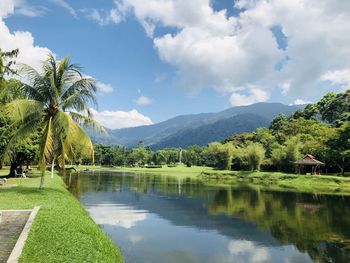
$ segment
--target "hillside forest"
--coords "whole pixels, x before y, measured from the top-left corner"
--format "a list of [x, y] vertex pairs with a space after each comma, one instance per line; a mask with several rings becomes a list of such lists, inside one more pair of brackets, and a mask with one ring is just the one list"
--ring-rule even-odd
[[[213, 142], [203, 147], [195, 145], [185, 148], [167, 148], [155, 151], [148, 147], [144, 147], [142, 141], [134, 149], [118, 146], [111, 146], [100, 144], [95, 145], [95, 160], [97, 164], [112, 166], [145, 166], [172, 165], [180, 162], [189, 166], [194, 165], [214, 167], [218, 169], [237, 170], [262, 170], [271, 171], [296, 172], [295, 162], [306, 154], [311, 154], [317, 159], [325, 163], [322, 172], [327, 173], [339, 173], [343, 175], [350, 170], [350, 89], [342, 93], [328, 93], [317, 103], [307, 105], [304, 109], [297, 110], [294, 114], [288, 116], [281, 114], [272, 120], [268, 128], [259, 128], [252, 132], [248, 132], [232, 135], [220, 142]], [[84, 162], [82, 158], [79, 162]]]

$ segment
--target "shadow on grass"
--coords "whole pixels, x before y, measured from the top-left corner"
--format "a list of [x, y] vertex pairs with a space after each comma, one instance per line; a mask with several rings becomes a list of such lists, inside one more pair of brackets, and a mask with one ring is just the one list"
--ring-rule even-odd
[[54, 193], [64, 194], [66, 192], [62, 189], [60, 189], [49, 187], [45, 187], [41, 189], [39, 187], [17, 186], [16, 187], [6, 188], [1, 188], [0, 186], [0, 193], [3, 194], [11, 194], [16, 193], [14, 194], [33, 195], [42, 195], [42, 196]]

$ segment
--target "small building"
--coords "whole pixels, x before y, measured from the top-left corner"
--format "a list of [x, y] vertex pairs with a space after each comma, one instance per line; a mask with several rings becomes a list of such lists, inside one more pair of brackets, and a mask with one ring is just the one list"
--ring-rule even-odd
[[323, 166], [326, 164], [316, 159], [315, 157], [310, 154], [306, 154], [302, 159], [295, 162], [295, 163], [298, 167], [298, 171], [300, 174], [303, 170], [304, 174], [305, 172], [317, 175], [319, 175], [321, 170], [321, 166]]

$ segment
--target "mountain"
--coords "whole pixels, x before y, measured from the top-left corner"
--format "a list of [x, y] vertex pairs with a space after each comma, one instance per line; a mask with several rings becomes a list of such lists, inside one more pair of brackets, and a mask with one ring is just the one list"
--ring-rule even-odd
[[257, 103], [252, 105], [246, 106], [233, 107], [223, 111], [215, 113], [207, 113], [184, 115], [173, 118], [166, 121], [151, 125], [112, 130], [108, 129], [109, 137], [107, 137], [89, 132], [92, 138], [95, 143], [115, 144], [122, 145], [129, 147], [135, 147], [141, 140], [146, 145], [156, 149], [167, 147], [183, 147], [194, 144], [205, 145], [210, 142], [223, 139], [232, 134], [236, 133], [252, 131], [259, 127], [267, 127], [272, 119], [280, 113], [289, 115], [305, 106], [289, 106], [278, 103]]
[[161, 141], [153, 145], [152, 144], [152, 149], [158, 150], [164, 148], [171, 146], [178, 147], [187, 147], [193, 145], [198, 145], [202, 146], [206, 145], [211, 142], [216, 141], [220, 141], [225, 139], [229, 136], [233, 134], [247, 132], [252, 131], [260, 127], [266, 127], [270, 124], [270, 120], [255, 114], [250, 114], [241, 114], [228, 118], [217, 121], [211, 124], [205, 124], [201, 126], [194, 128], [183, 129], [176, 133], [167, 137]]

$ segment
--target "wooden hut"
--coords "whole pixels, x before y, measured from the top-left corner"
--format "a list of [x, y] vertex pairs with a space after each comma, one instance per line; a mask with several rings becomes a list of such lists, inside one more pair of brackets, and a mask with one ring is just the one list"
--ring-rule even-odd
[[318, 160], [313, 156], [309, 154], [306, 154], [302, 159], [295, 162], [295, 163], [298, 167], [299, 174], [303, 170], [301, 169], [308, 170], [312, 173], [311, 174], [319, 175], [320, 173], [320, 167], [325, 165], [326, 164]]

